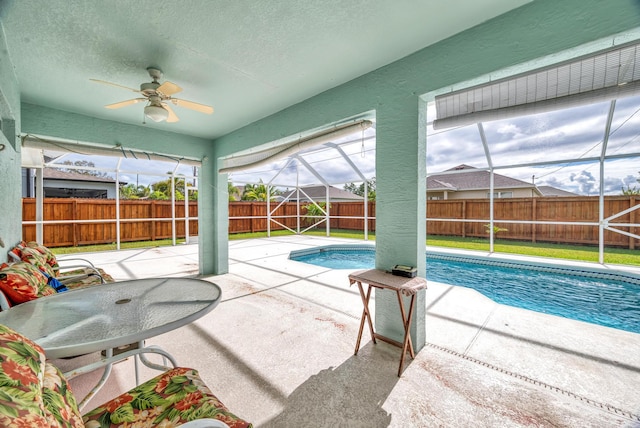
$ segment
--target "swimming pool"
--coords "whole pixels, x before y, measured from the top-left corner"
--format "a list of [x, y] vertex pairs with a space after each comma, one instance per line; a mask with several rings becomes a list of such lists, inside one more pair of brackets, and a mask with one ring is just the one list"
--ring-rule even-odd
[[[528, 264], [502, 260], [501, 261], [427, 252], [427, 279], [433, 281], [475, 289], [498, 303], [628, 331], [640, 334], [640, 278], [630, 274], [545, 265]], [[373, 268], [375, 264], [375, 247], [363, 245], [335, 245], [291, 252], [289, 259], [335, 269], [362, 269]]]

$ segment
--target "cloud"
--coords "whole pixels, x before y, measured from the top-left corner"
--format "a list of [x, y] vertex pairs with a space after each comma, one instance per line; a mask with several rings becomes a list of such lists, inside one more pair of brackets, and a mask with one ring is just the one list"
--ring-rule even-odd
[[544, 180], [537, 183], [539, 185], [546, 185], [564, 190], [571, 191], [571, 188], [564, 182], [559, 180], [555, 177], [551, 177], [548, 179]]
[[[493, 164], [498, 173], [529, 182], [534, 174], [536, 185], [548, 185], [583, 195], [597, 195], [600, 188], [598, 161], [584, 162], [579, 159], [599, 157], [610, 103], [606, 102], [592, 105], [505, 120], [482, 123]], [[489, 166], [477, 124], [435, 132], [431, 126], [427, 126], [427, 145], [426, 160], [428, 173], [439, 172], [461, 164], [466, 164], [483, 169]], [[639, 152], [640, 130], [640, 96], [617, 100], [607, 154], [626, 154]], [[621, 186], [636, 185], [635, 177], [640, 176], [639, 158], [608, 160], [605, 166], [604, 190], [606, 194], [621, 194]], [[231, 174], [233, 180], [248, 181], [262, 178], [265, 183], [277, 174], [277, 182], [293, 187], [298, 179], [302, 183], [320, 183], [317, 179], [302, 166], [298, 177], [293, 166], [279, 173], [282, 164], [275, 164], [240, 173]], [[325, 162], [319, 161], [322, 156], [335, 157], [326, 151], [320, 155], [311, 155], [305, 158], [331, 183], [357, 182], [359, 178], [349, 167], [335, 159]], [[366, 154], [364, 158], [360, 155], [362, 143], [357, 142], [348, 147], [343, 147], [353, 161], [367, 177], [375, 177], [375, 141], [366, 141]], [[539, 162], [576, 159], [571, 163], [531, 167], [505, 168], [500, 167]]]
[[511, 137], [511, 138], [520, 137], [524, 135], [523, 131], [516, 124], [512, 123], [508, 123], [497, 127], [496, 132], [499, 134]]
[[572, 173], [570, 176], [570, 181], [577, 183], [579, 193], [588, 195], [591, 194], [598, 194], [599, 190], [596, 186], [596, 178], [589, 172], [584, 170], [579, 173]]
[[611, 194], [613, 193], [620, 194], [622, 193], [623, 182], [620, 178], [614, 177], [605, 177], [604, 182], [604, 194]]

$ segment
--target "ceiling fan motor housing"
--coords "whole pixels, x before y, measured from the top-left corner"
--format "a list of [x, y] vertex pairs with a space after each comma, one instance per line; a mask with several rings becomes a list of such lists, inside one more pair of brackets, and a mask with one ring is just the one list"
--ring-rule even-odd
[[147, 96], [154, 95], [156, 94], [156, 90], [161, 85], [157, 82], [150, 82], [146, 83], [142, 83], [140, 86], [140, 91]]
[[155, 82], [157, 82], [162, 79], [163, 73], [161, 69], [157, 67], [148, 67], [147, 70], [150, 76], [153, 80]]

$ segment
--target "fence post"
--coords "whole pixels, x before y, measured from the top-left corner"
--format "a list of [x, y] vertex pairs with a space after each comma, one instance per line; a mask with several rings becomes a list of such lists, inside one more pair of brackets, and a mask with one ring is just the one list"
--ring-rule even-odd
[[250, 204], [251, 210], [250, 228], [250, 232], [253, 233], [255, 232], [255, 224], [254, 226], [255, 218], [255, 203], [251, 202]]
[[77, 206], [77, 199], [73, 199], [72, 206], [72, 219], [74, 220], [72, 228], [72, 236], [73, 246], [76, 247], [78, 246], [78, 234], [77, 232], [78, 224], [74, 221], [78, 219]]
[[156, 214], [156, 201], [152, 199], [151, 204], [151, 240], [154, 241], [156, 240], [156, 220], [155, 222]]
[[466, 220], [466, 200], [463, 200], [462, 207], [462, 212], [461, 214], [463, 222], [462, 223], [462, 237], [465, 238], [466, 236], [466, 222], [463, 220]]
[[[636, 223], [636, 214], [638, 210], [634, 210], [630, 212], [630, 219], [629, 223], [634, 224]], [[629, 236], [629, 249], [633, 250], [634, 248], [635, 250], [635, 238]], [[631, 195], [630, 197], [629, 208], [630, 208], [636, 205], [636, 200], [635, 196]], [[636, 232], [636, 228], [634, 227], [630, 227], [629, 233], [634, 233]]]
[[[536, 198], [532, 196], [532, 221], [535, 222], [537, 218], [537, 209]], [[536, 243], [536, 236], [537, 226], [536, 224], [532, 224], [532, 243]]]

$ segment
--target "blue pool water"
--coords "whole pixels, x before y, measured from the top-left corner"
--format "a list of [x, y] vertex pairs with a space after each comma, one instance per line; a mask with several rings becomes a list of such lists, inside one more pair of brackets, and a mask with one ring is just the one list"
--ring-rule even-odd
[[[496, 262], [445, 255], [427, 254], [427, 280], [472, 288], [499, 303], [623, 330], [640, 333], [640, 279], [623, 274], [582, 271], [555, 267], [530, 265], [513, 262]], [[362, 269], [373, 268], [375, 264], [375, 250], [361, 247], [355, 250], [341, 246], [335, 249], [321, 248], [313, 252], [299, 252], [289, 257], [294, 260], [335, 269]]]

